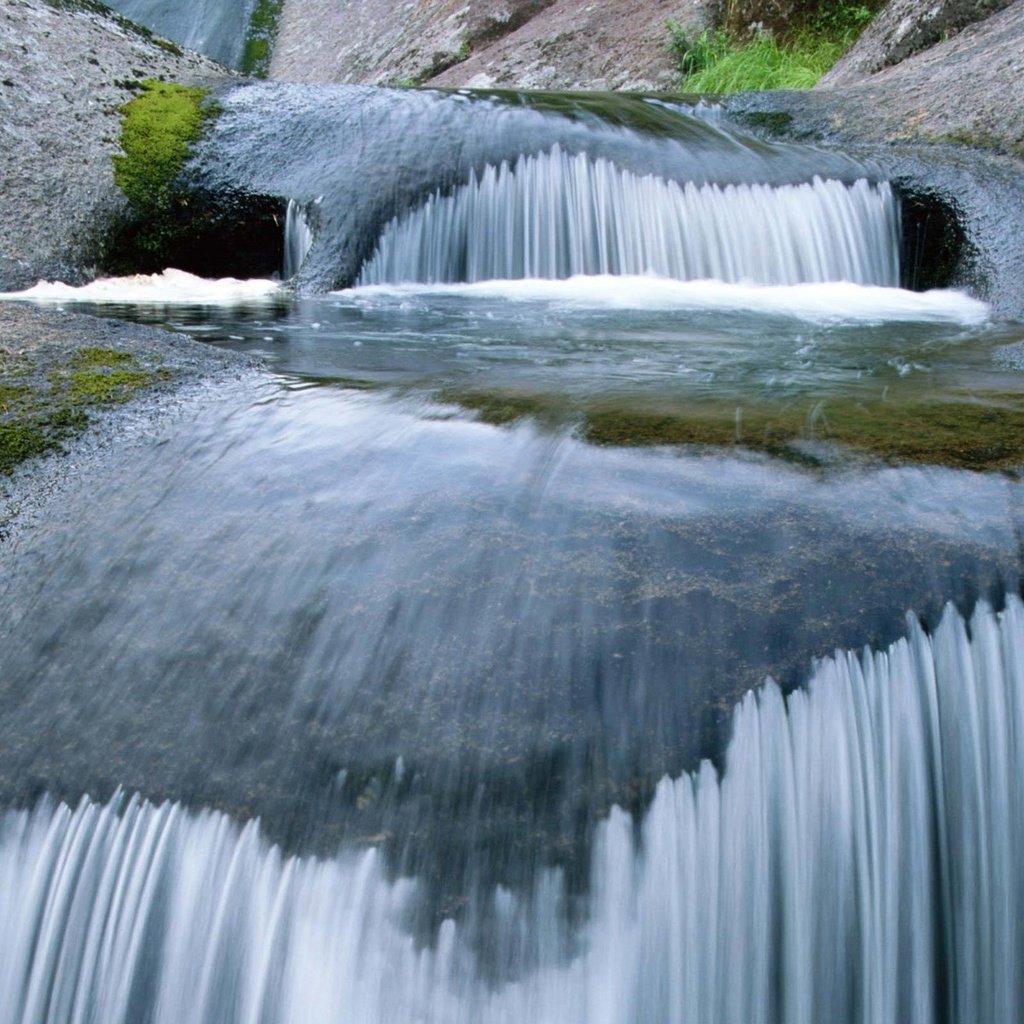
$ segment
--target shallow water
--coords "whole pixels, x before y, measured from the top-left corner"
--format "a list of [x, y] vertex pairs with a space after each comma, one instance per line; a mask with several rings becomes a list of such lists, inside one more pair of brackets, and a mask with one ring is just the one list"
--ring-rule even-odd
[[[1019, 325], [994, 321], [986, 304], [957, 291], [905, 290], [876, 284], [672, 280], [645, 275], [373, 286], [308, 296], [274, 282], [202, 282], [174, 273], [73, 289], [44, 285], [30, 298], [159, 324], [266, 359], [266, 372], [207, 396], [154, 439], [105, 455], [95, 476], [69, 474], [47, 523], [7, 545], [0, 573], [0, 802], [18, 808], [0, 816], [0, 907], [15, 925], [0, 945], [0, 1021], [144, 1020], [563, 1021], [616, 1024], [1009, 1022], [1019, 1001], [1022, 807], [1012, 788], [1022, 760], [1021, 587], [1024, 439]], [[823, 162], [864, 175], [844, 158], [743, 140], [669, 107], [623, 100], [623, 124], [572, 99], [568, 126], [544, 121], [543, 97], [520, 109], [486, 99], [266, 87], [233, 94], [221, 127], [253, 180], [292, 175], [290, 270], [309, 252], [317, 280], [335, 280], [341, 226], [353, 218], [385, 236], [400, 194], [427, 199], [445, 178], [495, 149], [485, 129], [504, 124], [499, 150], [546, 123], [550, 144], [589, 138], [683, 175], [728, 167], [739, 184], [770, 164], [777, 184], [806, 181]], [[419, 146], [431, 124], [470, 126], [464, 151], [443, 154], [414, 181], [370, 184], [350, 215], [342, 174], [319, 213], [315, 196], [334, 167], [318, 150], [275, 150], [319, 124], [354, 179], [401, 125], [417, 122]], [[272, 147], [254, 126], [268, 94], [296, 115]], [[357, 153], [343, 148], [354, 121], [387, 107], [393, 114]], [[414, 210], [432, 247], [462, 220], [454, 202], [439, 233]], [[788, 206], [783, 235], [813, 238]], [[888, 216], [879, 265], [896, 267]], [[707, 229], [735, 232], [727, 209]]]
[[[136, 307], [134, 315], [191, 331], [197, 337], [264, 355], [276, 372], [257, 395], [230, 392], [161, 444], [134, 454], [99, 487], [90, 483], [71, 524], [25, 541], [3, 577], [11, 637], [2, 655], [9, 702], [0, 768], [10, 795], [107, 796], [116, 786], [255, 816], [289, 849], [330, 851], [338, 840], [380, 835], [394, 866], [432, 878], [437, 914], [480, 881], [525, 882], [544, 864], [561, 863], [583, 884], [593, 828], [614, 802], [641, 811], [662, 773], [677, 774], [722, 749], [731, 704], [770, 673], [790, 687], [805, 679], [811, 657], [899, 636], [908, 607], [929, 619], [946, 603], [1017, 588], [1021, 488], [1016, 479], [923, 466], [894, 467], [831, 450], [796, 468], [746, 448], [593, 446], [579, 436], [576, 407], [612, 394], [637, 409], [659, 399], [683, 410], [711, 396], [742, 404], [893, 392], [910, 384], [936, 393], [1018, 380], [988, 356], [1009, 329], [975, 321], [984, 308], [960, 295], [917, 296], [831, 288], [826, 320], [742, 309], [742, 289], [726, 311], [621, 307], [643, 283], [614, 282], [623, 292], [611, 307], [571, 281], [553, 296], [541, 288], [371, 289], [254, 307]], [[483, 422], [469, 397], [481, 383], [495, 393], [544, 395], [552, 415], [521, 408], [503, 428]], [[934, 319], [878, 324], [879, 311], [899, 305]]]

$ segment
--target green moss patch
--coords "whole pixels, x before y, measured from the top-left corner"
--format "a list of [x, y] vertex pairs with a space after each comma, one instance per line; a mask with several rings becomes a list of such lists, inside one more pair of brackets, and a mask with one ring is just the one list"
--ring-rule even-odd
[[153, 374], [148, 371], [122, 368], [107, 371], [97, 370], [76, 370], [71, 372], [68, 378], [68, 394], [72, 402], [79, 404], [118, 404], [129, 400], [135, 392], [153, 382]]
[[195, 145], [218, 110], [206, 101], [208, 89], [151, 80], [138, 83], [139, 93], [120, 108], [123, 117], [120, 144], [123, 153], [113, 156], [115, 181], [128, 199], [130, 210], [127, 222], [116, 231], [106, 268], [116, 273], [153, 272], [164, 269], [193, 232], [198, 207], [192, 190], [183, 180], [182, 173]]
[[242, 73], [258, 77], [266, 77], [269, 69], [273, 46], [283, 5], [283, 0], [258, 0], [251, 17], [241, 62]]
[[95, 347], [85, 347], [75, 351], [71, 361], [72, 368], [81, 369], [103, 367], [117, 367], [135, 363], [135, 357], [130, 353], [119, 350]]
[[202, 107], [208, 91], [201, 88], [148, 80], [141, 83], [141, 93], [121, 107], [123, 121], [120, 143], [124, 154], [114, 156], [115, 180], [136, 210], [150, 214], [166, 210], [180, 197], [176, 182], [191, 151], [191, 147], [202, 135], [211, 111]]
[[32, 421], [0, 423], [0, 474], [10, 475], [16, 465], [27, 459], [41, 455], [59, 447], [59, 442], [48, 435], [40, 424]]
[[0, 474], [9, 474], [21, 461], [62, 449], [62, 443], [81, 433], [89, 424], [90, 408], [124, 403], [141, 390], [167, 378], [168, 372], [162, 368], [142, 365], [132, 353], [108, 348], [86, 347], [73, 351], [42, 372], [27, 358], [0, 363]]

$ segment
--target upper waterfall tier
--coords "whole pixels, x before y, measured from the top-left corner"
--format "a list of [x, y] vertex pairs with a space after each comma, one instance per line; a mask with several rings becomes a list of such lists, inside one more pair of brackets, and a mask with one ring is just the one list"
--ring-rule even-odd
[[228, 66], [238, 67], [241, 62], [250, 18], [256, 0], [190, 0], [186, 3], [169, 0], [109, 0], [109, 6], [141, 25], [182, 45], [207, 55]]
[[899, 212], [889, 184], [871, 185], [864, 178], [849, 186], [833, 180], [786, 186], [681, 184], [653, 175], [637, 175], [605, 159], [569, 154], [556, 145], [550, 152], [489, 166], [447, 195], [436, 191], [423, 205], [389, 223], [359, 278], [358, 284], [472, 282], [495, 279], [564, 278], [582, 274], [652, 274], [682, 280], [708, 279], [775, 285], [836, 281], [889, 286], [899, 285]]
[[[217, 97], [222, 110], [191, 169], [202, 185], [216, 192], [281, 197], [312, 216], [314, 236], [298, 277], [303, 288], [334, 289], [365, 280], [470, 280], [485, 276], [565, 276], [578, 272], [647, 272], [789, 282], [845, 279], [874, 283], [896, 283], [896, 206], [887, 186], [867, 185], [885, 179], [875, 167], [846, 155], [791, 143], [769, 142], [722, 124], [704, 108], [673, 105], [644, 97], [455, 93], [342, 86], [320, 87], [264, 83], [233, 87]], [[363, 272], [379, 246], [390, 266]]]

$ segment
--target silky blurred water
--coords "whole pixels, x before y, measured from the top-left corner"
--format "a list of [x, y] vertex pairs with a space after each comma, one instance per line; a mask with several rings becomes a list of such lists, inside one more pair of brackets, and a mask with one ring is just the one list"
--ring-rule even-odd
[[[898, 196], [843, 155], [743, 138], [710, 118], [639, 99], [454, 96], [265, 85], [231, 92], [205, 156], [222, 146], [210, 175], [288, 197], [284, 273], [294, 283], [201, 281], [179, 272], [95, 283], [81, 290], [47, 283], [20, 298], [154, 323], [264, 358], [264, 369], [182, 399], [177, 415], [131, 445], [96, 449], [54, 486], [33, 529], [14, 532], [0, 564], [0, 801], [0, 1022], [449, 1022], [999, 1024], [1019, 1019], [1022, 808], [1013, 783], [1023, 767], [1021, 540], [1019, 325], [994, 322], [985, 303], [960, 291], [899, 289]], [[663, 251], [634, 222], [666, 205], [699, 226], [700, 270], [646, 265]], [[537, 239], [573, 198], [614, 195], [608, 209], [632, 211], [611, 243], [603, 207], [546, 254]], [[308, 295], [307, 286], [350, 284], [379, 247], [364, 286]], [[482, 210], [490, 231], [481, 256], [469, 228]], [[773, 420], [799, 424], [781, 443], [770, 436]], [[283, 120], [270, 126], [260, 105], [272, 97]]]

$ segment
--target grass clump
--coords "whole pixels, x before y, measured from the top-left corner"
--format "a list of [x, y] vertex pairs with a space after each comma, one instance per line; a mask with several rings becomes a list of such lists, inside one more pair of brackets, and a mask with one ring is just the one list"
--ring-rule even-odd
[[749, 24], [745, 29], [718, 28], [695, 31], [674, 22], [669, 23], [669, 50], [679, 71], [681, 89], [688, 93], [727, 93], [781, 89], [810, 89], [850, 47], [874, 15], [868, 6], [841, 3], [822, 7], [781, 31], [773, 31], [760, 23]]

